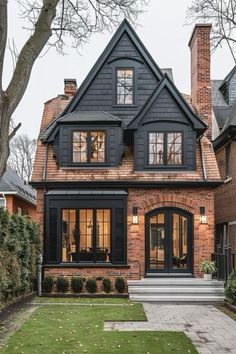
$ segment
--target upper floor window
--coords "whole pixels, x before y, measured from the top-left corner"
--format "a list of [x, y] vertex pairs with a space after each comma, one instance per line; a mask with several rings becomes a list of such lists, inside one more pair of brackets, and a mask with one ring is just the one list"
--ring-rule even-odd
[[131, 68], [124, 68], [122, 69], [117, 69], [116, 78], [117, 80], [116, 85], [117, 85], [116, 89], [117, 95], [116, 99], [116, 103], [122, 105], [128, 105], [133, 104], [133, 69]]
[[182, 165], [182, 132], [149, 132], [149, 155], [148, 157], [149, 161], [149, 165], [156, 165], [160, 166], [165, 165]]
[[78, 163], [105, 163], [105, 131], [74, 131], [73, 134], [73, 162]]

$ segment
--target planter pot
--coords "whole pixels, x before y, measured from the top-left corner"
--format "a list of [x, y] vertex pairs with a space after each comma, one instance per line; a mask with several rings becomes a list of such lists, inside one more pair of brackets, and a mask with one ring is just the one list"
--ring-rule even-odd
[[212, 274], [204, 274], [204, 280], [209, 280], [207, 281], [212, 280]]

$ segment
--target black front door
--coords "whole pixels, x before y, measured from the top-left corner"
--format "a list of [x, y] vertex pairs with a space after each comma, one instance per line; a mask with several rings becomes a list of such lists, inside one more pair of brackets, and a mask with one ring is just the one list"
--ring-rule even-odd
[[191, 255], [192, 247], [192, 215], [180, 209], [170, 208], [161, 208], [151, 212], [146, 215], [146, 273], [164, 272], [169, 273], [177, 272], [182, 273], [191, 272], [192, 259]]

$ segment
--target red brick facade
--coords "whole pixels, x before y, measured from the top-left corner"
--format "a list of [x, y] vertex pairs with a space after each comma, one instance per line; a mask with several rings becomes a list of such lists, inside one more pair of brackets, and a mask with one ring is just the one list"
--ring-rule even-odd
[[[9, 195], [4, 195], [6, 202], [6, 208], [10, 214], [14, 213], [18, 213], [20, 207], [22, 215], [26, 215], [30, 217], [33, 221], [36, 221], [38, 216], [37, 217], [36, 207], [35, 205], [24, 200], [16, 196], [8, 194]], [[4, 197], [1, 195], [0, 193], [0, 197]]]

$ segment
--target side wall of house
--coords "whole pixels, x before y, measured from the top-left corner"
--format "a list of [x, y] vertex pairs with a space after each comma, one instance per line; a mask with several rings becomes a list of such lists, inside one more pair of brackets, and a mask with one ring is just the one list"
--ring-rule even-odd
[[231, 144], [230, 164], [231, 168], [231, 178], [225, 180], [226, 176], [225, 171], [226, 170], [225, 147], [216, 152], [216, 157], [222, 179], [226, 181], [223, 184], [215, 190], [215, 220], [216, 224], [228, 224], [228, 241], [230, 244], [234, 253], [236, 253], [236, 143], [234, 140]]

